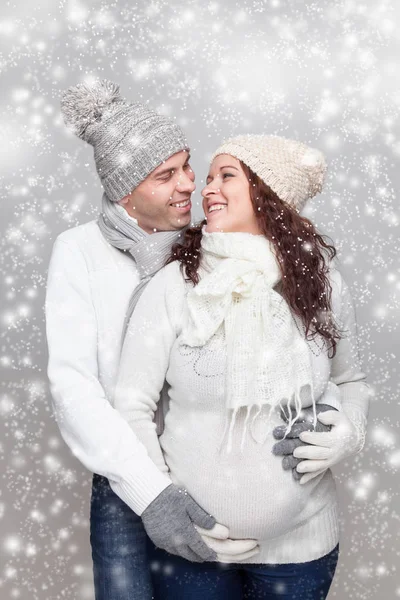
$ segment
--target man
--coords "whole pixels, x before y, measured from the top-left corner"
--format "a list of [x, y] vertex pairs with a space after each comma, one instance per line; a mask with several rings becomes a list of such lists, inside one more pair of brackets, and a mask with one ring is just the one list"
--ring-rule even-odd
[[[98, 219], [61, 233], [55, 242], [49, 269], [46, 302], [46, 324], [49, 353], [48, 372], [55, 416], [64, 440], [81, 463], [94, 473], [91, 502], [90, 529], [96, 600], [146, 600], [152, 597], [150, 570], [146, 556], [146, 531], [157, 546], [194, 561], [214, 560], [233, 561], [256, 553], [256, 541], [228, 540], [228, 529], [218, 524], [183, 490], [172, 484], [169, 475], [159, 472], [128, 424], [113, 407], [113, 397], [120, 353], [126, 324], [145, 285], [162, 266], [174, 243], [180, 240], [191, 219], [191, 195], [195, 188], [194, 175], [189, 162], [189, 148], [183, 132], [172, 120], [139, 103], [128, 104], [119, 94], [119, 87], [110, 81], [102, 80], [69, 88], [64, 94], [61, 105], [65, 122], [81, 138], [93, 146], [95, 163], [104, 189], [102, 211]], [[162, 425], [162, 413], [156, 425]]]

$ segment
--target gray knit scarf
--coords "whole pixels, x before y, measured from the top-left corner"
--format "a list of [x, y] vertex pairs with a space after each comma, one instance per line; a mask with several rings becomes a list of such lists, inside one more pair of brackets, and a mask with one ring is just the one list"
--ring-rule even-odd
[[124, 340], [129, 320], [138, 301], [145, 288], [151, 279], [164, 265], [174, 243], [182, 241], [187, 227], [177, 231], [162, 231], [149, 234], [145, 231], [130, 218], [119, 211], [114, 202], [110, 201], [107, 195], [103, 192], [102, 205], [102, 212], [98, 219], [98, 225], [105, 239], [113, 246], [130, 254], [136, 263], [141, 281], [134, 290], [129, 302], [125, 318], [122, 341]]
[[[163, 266], [171, 251], [172, 245], [183, 240], [187, 227], [177, 231], [156, 232], [151, 234], [146, 233], [141, 227], [118, 210], [115, 203], [109, 200], [108, 196], [103, 192], [102, 205], [102, 211], [98, 219], [98, 225], [105, 239], [113, 246], [131, 255], [138, 269], [140, 281], [134, 290], [130, 299], [124, 321], [121, 346], [122, 348], [130, 318], [139, 299], [145, 288], [151, 279]], [[154, 417], [158, 435], [162, 434], [164, 427], [164, 417], [168, 409], [169, 400], [168, 393], [168, 385], [166, 381], [160, 396], [160, 401]]]

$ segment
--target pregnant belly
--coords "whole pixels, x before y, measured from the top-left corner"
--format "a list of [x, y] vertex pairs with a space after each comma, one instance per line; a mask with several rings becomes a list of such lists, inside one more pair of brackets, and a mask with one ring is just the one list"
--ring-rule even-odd
[[182, 428], [172, 436], [167, 426], [160, 441], [174, 483], [185, 486], [194, 499], [219, 522], [229, 527], [231, 538], [252, 538], [263, 540], [282, 535], [322, 508], [326, 502], [326, 494], [315, 494], [315, 489], [327, 475], [331, 477], [330, 471], [303, 486], [294, 480], [291, 470], [285, 471], [282, 467], [282, 457], [272, 455], [272, 447], [276, 441], [270, 433], [262, 444], [256, 442], [251, 436], [247, 436], [242, 453], [240, 449], [240, 435], [233, 445], [231, 453], [226, 453], [226, 446], [219, 451], [220, 427], [213, 431], [212, 427], [198, 431]]

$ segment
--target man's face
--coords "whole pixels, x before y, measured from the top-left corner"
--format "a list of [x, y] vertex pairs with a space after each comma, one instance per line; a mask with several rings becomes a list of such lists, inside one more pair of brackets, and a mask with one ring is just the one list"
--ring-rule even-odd
[[171, 156], [154, 170], [151, 174], [135, 188], [131, 194], [122, 199], [120, 203], [127, 211], [129, 215], [137, 219], [139, 226], [146, 232], [179, 230], [190, 223], [191, 217], [191, 195], [196, 187], [194, 183], [195, 175], [189, 164], [190, 155], [187, 150], [183, 150]]

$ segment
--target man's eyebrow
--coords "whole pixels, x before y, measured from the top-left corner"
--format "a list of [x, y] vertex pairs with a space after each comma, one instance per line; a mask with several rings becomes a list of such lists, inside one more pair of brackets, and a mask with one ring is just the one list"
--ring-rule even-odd
[[[225, 165], [221, 167], [220, 166], [220, 170], [224, 168], [232, 168], [239, 171], [240, 170], [236, 167], [232, 165]], [[206, 182], [209, 178], [210, 180], [211, 175], [209, 174], [206, 179]]]
[[[171, 166], [171, 167], [164, 169], [155, 173], [154, 176], [157, 177], [165, 174], [177, 168], [175, 166]], [[186, 159], [185, 164], [189, 161], [191, 157], [189, 153]]]

